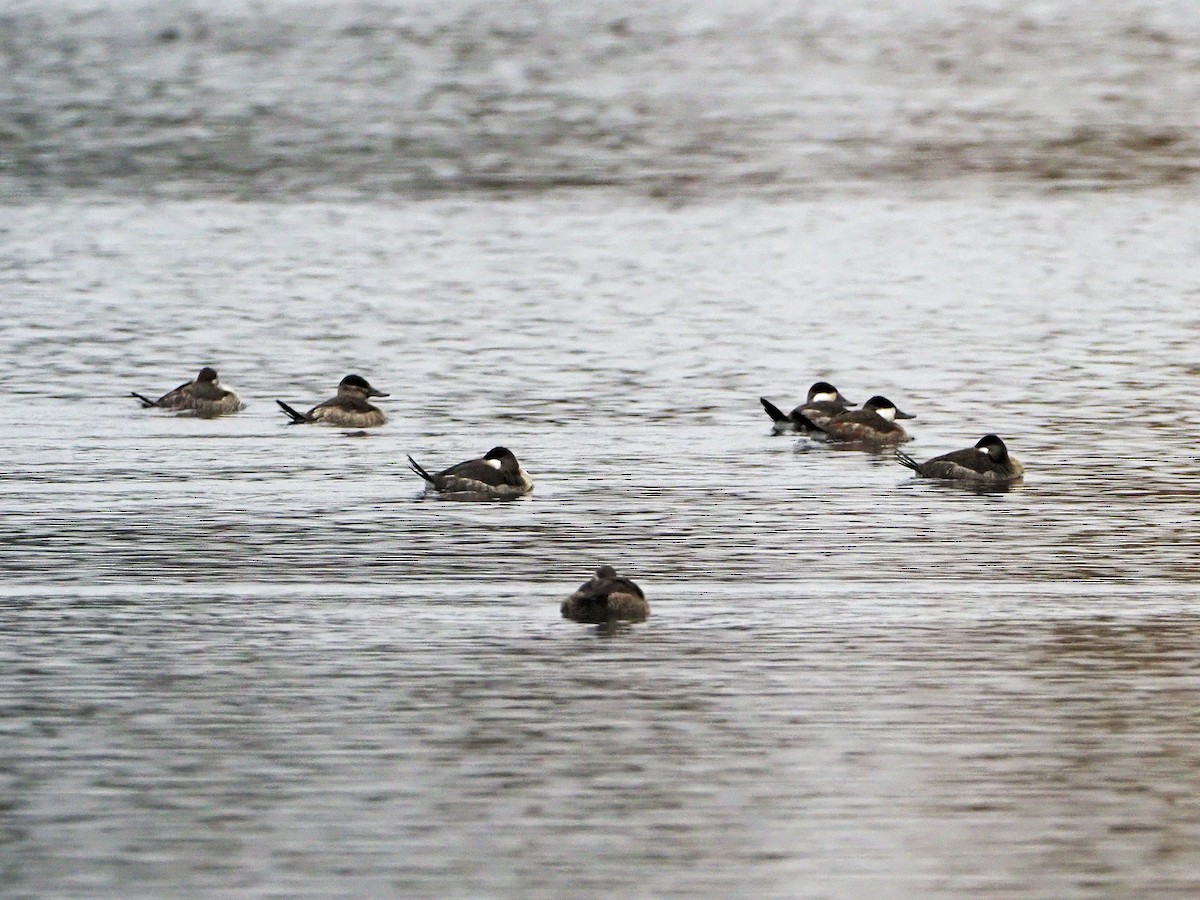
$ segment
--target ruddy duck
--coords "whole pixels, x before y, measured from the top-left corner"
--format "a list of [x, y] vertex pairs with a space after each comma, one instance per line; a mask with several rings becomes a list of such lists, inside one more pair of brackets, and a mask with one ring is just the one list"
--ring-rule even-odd
[[181, 385], [156, 400], [152, 400], [136, 392], [131, 392], [131, 396], [139, 400], [144, 408], [159, 408], [177, 411], [193, 410], [200, 417], [213, 417], [234, 413], [245, 407], [235, 393], [222, 387], [215, 368], [203, 367], [195, 380]]
[[827, 382], [822, 381], [813, 384], [808, 393], [805, 403], [794, 408], [791, 413], [785, 414], [766, 398], [760, 398], [760, 402], [773, 421], [772, 434], [780, 434], [794, 432], [813, 431], [812, 425], [820, 425], [854, 405], [840, 394], [834, 386]]
[[890, 401], [879, 395], [869, 399], [861, 409], [841, 412], [819, 425], [802, 412], [798, 414], [799, 418], [806, 419], [812, 426], [812, 430], [823, 433], [831, 441], [860, 444], [871, 447], [891, 446], [911, 440], [906, 431], [894, 420], [915, 418], [915, 416], [902, 412]]
[[971, 448], [956, 451], [919, 463], [901, 451], [896, 452], [897, 461], [916, 472], [920, 476], [931, 478], [961, 480], [979, 483], [1002, 484], [1013, 482], [1023, 477], [1024, 468], [1021, 462], [1009, 454], [1003, 440], [994, 434], [986, 434]]
[[318, 423], [350, 428], [367, 428], [382, 426], [386, 420], [384, 413], [377, 407], [368, 402], [367, 397], [388, 397], [387, 393], [375, 389], [361, 376], [351, 374], [342, 379], [338, 386], [337, 395], [315, 406], [306, 413], [301, 413], [282, 401], [275, 401], [292, 420], [289, 424]]
[[409, 455], [408, 460], [413, 471], [420, 476], [436, 491], [463, 499], [512, 499], [530, 493], [533, 488], [532, 479], [521, 467], [515, 455], [505, 447], [494, 447], [481, 458], [461, 462], [435, 474], [430, 474]]
[[561, 604], [562, 617], [590, 624], [605, 624], [618, 621], [642, 622], [649, 616], [649, 605], [642, 590], [630, 579], [619, 576], [613, 567], [606, 565], [598, 569], [595, 576], [586, 582]]

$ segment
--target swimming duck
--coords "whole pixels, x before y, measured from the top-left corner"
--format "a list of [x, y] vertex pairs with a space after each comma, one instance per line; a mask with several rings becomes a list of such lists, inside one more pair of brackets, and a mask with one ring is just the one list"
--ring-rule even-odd
[[772, 434], [802, 431], [812, 431], [810, 424], [820, 425], [854, 405], [840, 394], [834, 386], [827, 382], [819, 381], [810, 387], [805, 403], [794, 408], [791, 413], [786, 414], [765, 398], [760, 398], [760, 402], [773, 421]]
[[931, 478], [961, 480], [979, 483], [1002, 484], [1013, 482], [1023, 477], [1024, 468], [1021, 462], [1010, 455], [1003, 440], [994, 434], [986, 434], [971, 448], [956, 451], [919, 463], [901, 451], [896, 452], [897, 461], [916, 472], [920, 476]]
[[144, 408], [159, 408], [180, 411], [192, 410], [200, 417], [214, 417], [229, 414], [245, 408], [235, 393], [224, 388], [220, 384], [217, 372], [214, 368], [206, 366], [200, 370], [196, 379], [181, 385], [156, 400], [152, 400], [136, 392], [131, 392], [131, 396], [139, 400]]
[[597, 569], [595, 576], [587, 581], [562, 603], [561, 610], [562, 616], [575, 621], [592, 624], [605, 624], [621, 620], [635, 622], [645, 621], [649, 614], [649, 605], [642, 590], [631, 580], [618, 575], [613, 567], [605, 565]]
[[802, 412], [797, 414], [799, 418], [808, 421], [814, 431], [823, 433], [829, 441], [860, 444], [871, 447], [891, 446], [911, 440], [904, 429], [896, 423], [895, 419], [911, 419], [916, 417], [900, 411], [893, 403], [883, 396], [877, 395], [872, 397], [858, 410], [849, 410], [838, 414], [819, 424]]
[[306, 413], [301, 413], [282, 401], [275, 401], [292, 420], [289, 424], [318, 423], [350, 428], [366, 428], [382, 426], [387, 419], [380, 409], [368, 402], [367, 397], [386, 397], [390, 395], [372, 387], [365, 378], [352, 373], [343, 378], [339, 384], [336, 396], [315, 406]]
[[495, 447], [480, 458], [461, 462], [435, 474], [430, 474], [409, 455], [408, 459], [411, 469], [426, 481], [436, 491], [466, 499], [511, 499], [530, 493], [533, 488], [532, 479], [521, 467], [515, 455], [505, 447]]

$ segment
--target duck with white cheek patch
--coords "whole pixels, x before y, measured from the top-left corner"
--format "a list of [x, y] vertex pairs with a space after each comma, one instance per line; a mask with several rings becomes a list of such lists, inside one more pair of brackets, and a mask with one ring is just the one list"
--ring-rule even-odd
[[460, 499], [513, 499], [530, 493], [533, 488], [533, 481], [523, 469], [514, 454], [505, 447], [494, 447], [482, 457], [458, 463], [432, 475], [409, 455], [408, 460], [412, 470], [427, 482], [428, 488], [442, 494]]
[[1010, 455], [1003, 440], [994, 434], [986, 434], [971, 448], [954, 451], [921, 463], [900, 451], [896, 453], [896, 460], [922, 477], [962, 481], [980, 484], [1008, 484], [1024, 478], [1024, 466], [1019, 460]]
[[879, 394], [870, 398], [861, 409], [840, 413], [821, 424], [809, 419], [802, 412], [799, 416], [809, 422], [813, 430], [830, 442], [859, 444], [871, 448], [877, 448], [897, 445], [911, 439], [905, 430], [897, 423], [896, 419], [911, 419], [916, 417], [901, 411], [890, 401]]
[[810, 388], [805, 402], [786, 414], [765, 398], [760, 398], [760, 402], [772, 420], [772, 434], [779, 434], [812, 431], [814, 425], [819, 427], [837, 415], [848, 410], [854, 404], [842, 396], [835, 386], [827, 382], [821, 381], [816, 383]]

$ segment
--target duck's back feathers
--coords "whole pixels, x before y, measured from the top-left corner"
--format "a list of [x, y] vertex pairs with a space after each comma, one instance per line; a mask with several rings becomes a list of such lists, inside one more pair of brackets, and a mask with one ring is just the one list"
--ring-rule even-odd
[[490, 487], [499, 487], [512, 484], [513, 480], [502, 470], [481, 459], [462, 462], [447, 468], [435, 476], [438, 482], [447, 485], [456, 482], [464, 482], [483, 485]]
[[563, 602], [561, 609], [563, 617], [590, 624], [604, 624], [616, 621], [642, 622], [649, 616], [649, 606], [641, 589], [631, 580], [621, 576], [610, 566], [602, 566], [593, 577], [586, 582]]
[[799, 412], [794, 413], [811, 427], [813, 431], [822, 433], [830, 440], [843, 443], [859, 444], [869, 448], [878, 448], [892, 446], [911, 440], [906, 431], [895, 422], [895, 418], [914, 418], [909, 414], [900, 412], [888, 399], [877, 395], [868, 400], [861, 409], [842, 411], [823, 421], [817, 416]]
[[308, 413], [309, 421], [319, 422], [339, 427], [364, 428], [381, 426], [387, 420], [382, 410], [367, 401], [364, 397], [342, 394], [312, 408]]
[[849, 411], [844, 403], [837, 401], [819, 401], [795, 408], [789, 417], [795, 424], [795, 431], [808, 432], [820, 431], [824, 425], [836, 417]]
[[821, 425], [813, 424], [815, 430], [821, 431], [837, 441], [881, 445], [892, 445], [906, 442], [911, 439], [902, 426], [887, 420], [872, 411], [864, 410], [855, 410], [835, 416]]
[[131, 394], [141, 401], [144, 409], [149, 407], [177, 410], [194, 409], [193, 388], [196, 382], [189, 381], [166, 393], [156, 400], [152, 400], [138, 393]]

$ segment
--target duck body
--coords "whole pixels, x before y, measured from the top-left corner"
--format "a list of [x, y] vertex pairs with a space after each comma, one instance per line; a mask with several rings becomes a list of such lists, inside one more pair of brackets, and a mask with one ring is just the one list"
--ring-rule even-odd
[[896, 423], [895, 419], [911, 419], [915, 416], [899, 411], [892, 402], [877, 394], [868, 400], [861, 409], [844, 411], [820, 423], [800, 413], [801, 417], [806, 419], [812, 427], [812, 431], [821, 435], [827, 440], [832, 442], [862, 445], [869, 448], [876, 448], [898, 445], [911, 439], [903, 427]]
[[408, 459], [411, 469], [427, 482], [428, 486], [439, 493], [456, 496], [461, 499], [513, 499], [530, 493], [533, 488], [533, 481], [520, 465], [514, 454], [505, 447], [494, 447], [481, 458], [469, 460], [451, 466], [435, 474], [431, 474], [408, 455]]
[[772, 434], [779, 434], [811, 431], [855, 405], [844, 398], [834, 386], [827, 382], [817, 382], [810, 388], [805, 402], [786, 414], [766, 398], [760, 398], [761, 404], [772, 420]]
[[290, 424], [318, 423], [337, 427], [358, 428], [379, 427], [387, 421], [383, 411], [369, 402], [368, 397], [385, 397], [390, 395], [371, 386], [366, 379], [356, 375], [348, 375], [339, 383], [336, 396], [313, 407], [306, 413], [301, 413], [282, 401], [275, 401], [290, 418]]
[[197, 416], [207, 418], [230, 414], [244, 409], [244, 405], [235, 393], [222, 387], [215, 369], [207, 366], [201, 369], [196, 379], [183, 384], [155, 400], [150, 399], [133, 391], [130, 395], [139, 400], [144, 408], [157, 408], [175, 411], [194, 411]]
[[897, 461], [922, 477], [970, 482], [980, 484], [1006, 484], [1022, 479], [1025, 467], [1019, 460], [1009, 454], [1004, 441], [994, 434], [988, 434], [979, 440], [974, 447], [955, 451], [934, 458], [922, 463], [916, 461], [906, 454], [897, 451]]
[[630, 579], [620, 576], [613, 567], [605, 565], [599, 568], [594, 576], [582, 585], [561, 604], [562, 617], [589, 624], [606, 624], [618, 621], [642, 622], [649, 616], [649, 605], [642, 590]]

